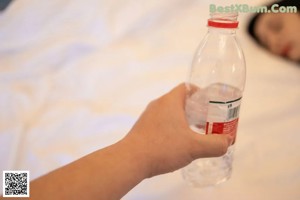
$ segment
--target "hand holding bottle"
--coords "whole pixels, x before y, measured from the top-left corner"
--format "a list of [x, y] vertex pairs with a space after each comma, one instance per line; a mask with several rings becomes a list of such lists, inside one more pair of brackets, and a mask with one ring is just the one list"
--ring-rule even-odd
[[149, 167], [149, 172], [148, 177], [176, 170], [188, 164], [197, 158], [205, 157], [220, 156], [226, 153], [227, 149], [230, 145], [232, 143], [233, 137], [229, 135], [200, 135], [191, 130], [187, 121], [185, 114], [186, 85], [181, 84], [165, 95], [151, 102], [132, 129], [129, 134], [125, 137], [124, 141], [141, 153], [143, 158]]

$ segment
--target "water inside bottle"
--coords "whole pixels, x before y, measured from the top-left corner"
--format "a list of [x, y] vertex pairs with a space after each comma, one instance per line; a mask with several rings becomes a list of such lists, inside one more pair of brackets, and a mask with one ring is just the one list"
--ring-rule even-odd
[[[221, 102], [226, 103], [241, 97], [242, 93], [238, 88], [231, 86], [227, 84], [219, 83], [214, 83], [205, 88], [201, 88], [193, 89], [193, 91], [188, 94], [185, 107], [186, 115], [189, 124], [191, 128], [196, 132], [201, 134], [205, 134], [205, 128], [207, 120], [208, 114], [209, 102]], [[218, 118], [218, 116], [215, 117]]]
[[[216, 83], [204, 88], [198, 88], [188, 95], [186, 102], [186, 116], [192, 130], [196, 132], [201, 134], [205, 134], [206, 124], [208, 116], [212, 112], [209, 112], [209, 106], [210, 102], [220, 102], [220, 110], [224, 107], [223, 105], [233, 100], [240, 98], [242, 94], [240, 90], [232, 86], [225, 84], [220, 83]], [[233, 152], [234, 146], [232, 145], [224, 156], [212, 158], [208, 158], [198, 159], [193, 162], [182, 170], [182, 174], [184, 179], [192, 185], [196, 187], [210, 186], [218, 184], [223, 182], [229, 179], [231, 175], [232, 169]], [[219, 112], [215, 112], [213, 118], [214, 119], [220, 119], [224, 118], [221, 111], [221, 116], [217, 116]], [[212, 119], [211, 115], [209, 118]]]

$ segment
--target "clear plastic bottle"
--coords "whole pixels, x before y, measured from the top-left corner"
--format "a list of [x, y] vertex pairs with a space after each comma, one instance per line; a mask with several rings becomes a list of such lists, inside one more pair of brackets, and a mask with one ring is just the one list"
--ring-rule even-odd
[[[246, 67], [243, 53], [236, 39], [236, 30], [238, 26], [237, 13], [210, 13], [211, 17], [208, 21], [208, 32], [199, 46], [194, 57], [186, 85], [189, 92], [187, 96], [185, 109], [187, 118], [191, 128], [195, 131], [201, 134], [232, 134], [236, 136], [237, 127], [239, 118], [239, 113], [243, 90], [245, 85]], [[230, 178], [232, 170], [233, 153], [235, 140], [224, 156], [212, 158], [204, 158], [196, 160], [182, 170], [183, 178], [195, 187], [210, 186], [224, 182]]]

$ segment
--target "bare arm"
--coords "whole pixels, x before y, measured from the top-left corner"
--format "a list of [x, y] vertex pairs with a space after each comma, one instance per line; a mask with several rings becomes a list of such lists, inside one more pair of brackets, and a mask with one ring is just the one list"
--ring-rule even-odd
[[189, 127], [185, 118], [184, 110], [185, 92], [185, 86], [181, 84], [165, 95], [151, 102], [130, 131], [122, 140], [110, 146], [92, 153], [68, 165], [58, 169], [50, 173], [35, 180], [31, 183], [30, 200], [41, 199], [81, 199], [118, 200], [144, 179], [160, 174], [171, 172], [185, 166], [197, 158], [223, 155], [232, 141], [231, 135], [202, 135], [194, 133]]

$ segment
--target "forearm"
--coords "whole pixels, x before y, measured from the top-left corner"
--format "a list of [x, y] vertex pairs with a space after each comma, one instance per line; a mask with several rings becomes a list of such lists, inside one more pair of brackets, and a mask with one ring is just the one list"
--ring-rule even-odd
[[31, 187], [31, 199], [89, 199], [118, 200], [146, 177], [145, 164], [142, 157], [132, 148], [126, 142], [122, 141], [99, 151], [97, 151], [70, 164], [32, 182]]

